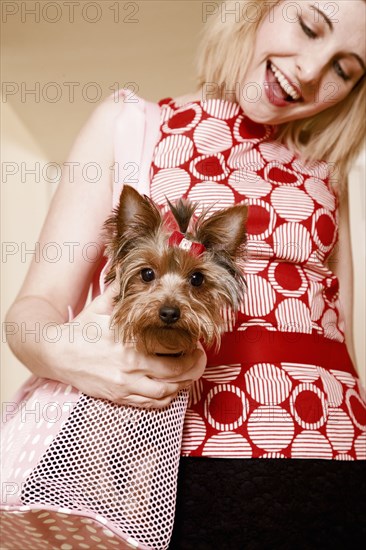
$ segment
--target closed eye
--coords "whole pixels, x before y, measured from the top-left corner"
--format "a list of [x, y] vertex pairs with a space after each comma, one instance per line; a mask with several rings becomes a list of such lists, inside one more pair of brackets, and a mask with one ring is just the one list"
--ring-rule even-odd
[[317, 34], [308, 26], [304, 23], [303, 19], [299, 18], [299, 22], [301, 27], [303, 31], [308, 37], [312, 39], [316, 39], [317, 38]]
[[340, 64], [339, 61], [335, 60], [333, 63], [333, 67], [337, 75], [341, 77], [344, 81], [346, 81], [350, 80], [350, 77], [345, 73]]
[[[350, 78], [345, 72], [337, 59], [333, 63], [333, 67], [336, 73], [342, 80], [346, 81], [350, 80]], [[307, 25], [305, 23], [300, 17], [299, 19], [300, 25], [302, 29], [306, 36], [307, 36], [311, 39], [315, 39], [319, 37], [318, 36], [316, 32], [315, 32]]]

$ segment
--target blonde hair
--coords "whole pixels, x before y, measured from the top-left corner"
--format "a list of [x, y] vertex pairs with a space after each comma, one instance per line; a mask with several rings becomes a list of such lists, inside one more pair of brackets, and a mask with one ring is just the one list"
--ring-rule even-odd
[[[336, 190], [341, 191], [351, 164], [363, 145], [365, 133], [364, 113], [366, 98], [366, 79], [362, 78], [346, 98], [339, 103], [309, 118], [289, 122], [278, 127], [277, 139], [285, 144], [308, 163], [321, 160], [331, 163], [333, 169], [332, 184]], [[264, 0], [226, 0], [221, 5], [215, 15], [211, 15], [204, 27], [202, 41], [198, 59], [198, 88], [215, 82], [216, 90], [211, 96], [221, 98], [236, 87], [246, 72], [252, 56], [257, 30], [275, 3]], [[247, 56], [243, 60], [243, 52], [247, 52]], [[227, 20], [221, 20], [224, 15]]]

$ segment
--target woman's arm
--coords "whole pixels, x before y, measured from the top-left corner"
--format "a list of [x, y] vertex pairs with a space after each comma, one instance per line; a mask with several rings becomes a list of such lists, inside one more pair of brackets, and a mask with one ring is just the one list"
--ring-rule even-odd
[[[103, 253], [101, 229], [111, 210], [112, 200], [115, 120], [123, 106], [122, 101], [116, 103], [113, 98], [107, 98], [94, 112], [78, 136], [68, 159], [69, 166], [73, 166], [74, 174], [70, 171], [65, 172], [53, 200], [39, 239], [40, 255], [38, 261], [33, 260], [21, 290], [6, 316], [9, 346], [20, 361], [39, 377], [55, 379], [74, 386], [89, 395], [109, 399], [116, 402], [144, 406], [162, 407], [167, 405], [179, 390], [201, 376], [206, 363], [204, 351], [198, 348], [192, 355], [180, 359], [148, 357], [138, 352], [133, 345], [124, 345], [116, 340], [114, 332], [109, 329], [109, 324], [113, 298], [118, 292], [110, 288], [83, 310], [88, 288]], [[43, 252], [48, 243], [56, 243], [61, 247], [62, 253], [59, 262], [47, 262], [47, 256]], [[93, 184], [85, 176], [85, 168], [88, 163], [98, 164], [101, 177]], [[84, 327], [90, 325], [99, 327], [102, 337], [94, 343], [85, 337]], [[71, 324], [67, 323], [69, 305], [76, 316]]]
[[[112, 173], [110, 168], [113, 162], [114, 121], [123, 107], [122, 100], [116, 103], [110, 97], [97, 107], [77, 137], [67, 160], [60, 183], [54, 196], [39, 238], [40, 257], [33, 260], [23, 285], [17, 297], [17, 301], [30, 296], [39, 296], [49, 301], [58, 312], [64, 321], [68, 318], [67, 306], [71, 305], [76, 315], [82, 307], [93, 274], [103, 253], [101, 230], [104, 221], [110, 213], [112, 204]], [[57, 262], [47, 262], [47, 243], [57, 243], [63, 253]], [[92, 163], [99, 167], [100, 178], [92, 184], [89, 179], [96, 173], [90, 168], [87, 176], [86, 169]], [[97, 256], [94, 261], [96, 250]]]
[[[8, 330], [8, 343], [15, 355], [38, 376], [51, 376], [56, 374], [53, 370], [49, 371], [43, 360], [43, 342], [31, 337], [27, 329], [32, 330], [38, 322], [40, 335], [44, 325], [51, 322], [64, 323], [68, 318], [68, 305], [77, 314], [85, 302], [89, 284], [102, 252], [102, 245], [100, 233], [103, 222], [110, 212], [112, 203], [112, 175], [109, 167], [113, 164], [113, 137], [114, 121], [123, 106], [121, 101], [116, 103], [111, 97], [97, 107], [90, 118], [80, 132], [76, 140], [65, 165], [73, 168], [65, 171], [53, 199], [39, 238], [40, 257], [33, 260], [21, 289], [14, 303], [7, 313], [6, 321], [13, 330]], [[91, 162], [96, 162], [100, 168], [101, 177], [99, 181], [90, 184], [85, 177], [85, 166]], [[57, 262], [47, 262], [47, 243], [57, 243], [63, 253]], [[87, 243], [96, 242], [92, 252], [98, 247], [98, 256], [95, 262], [89, 262], [91, 249]]]
[[347, 186], [340, 197], [339, 214], [339, 238], [337, 246], [329, 261], [332, 270], [339, 280], [340, 289], [339, 294], [339, 298], [345, 322], [345, 337], [348, 351], [356, 368], [356, 360], [353, 336], [353, 306], [354, 294], [353, 290], [354, 286], [353, 279], [353, 263], [350, 232], [349, 211], [348, 189]]

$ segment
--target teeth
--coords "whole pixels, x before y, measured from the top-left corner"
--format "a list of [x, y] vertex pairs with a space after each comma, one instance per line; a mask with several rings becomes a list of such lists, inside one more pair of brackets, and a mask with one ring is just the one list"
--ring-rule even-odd
[[280, 85], [287, 95], [291, 96], [292, 99], [296, 100], [300, 99], [300, 95], [296, 90], [288, 81], [286, 78], [280, 71], [276, 66], [271, 63], [271, 68], [277, 79]]

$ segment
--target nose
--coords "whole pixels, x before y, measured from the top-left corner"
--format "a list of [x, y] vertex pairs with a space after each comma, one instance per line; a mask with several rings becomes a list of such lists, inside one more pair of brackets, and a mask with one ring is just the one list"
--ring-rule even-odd
[[159, 316], [162, 321], [167, 324], [172, 324], [178, 321], [180, 317], [180, 311], [178, 307], [164, 306], [162, 306], [159, 311]]
[[320, 79], [321, 75], [326, 64], [321, 55], [316, 55], [312, 54], [303, 54], [297, 62], [297, 73], [300, 83], [307, 84], [312, 84], [316, 82]]

